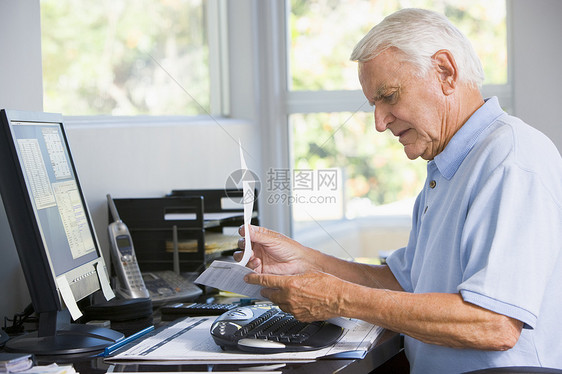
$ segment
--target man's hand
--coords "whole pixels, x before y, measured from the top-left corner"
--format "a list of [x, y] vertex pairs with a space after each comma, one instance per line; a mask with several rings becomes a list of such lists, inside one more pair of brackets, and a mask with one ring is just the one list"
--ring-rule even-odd
[[[318, 256], [318, 252], [306, 247], [295, 241], [281, 234], [262, 227], [254, 226], [250, 226], [250, 236], [252, 243], [252, 249], [254, 253], [246, 266], [260, 273], [286, 275], [299, 274], [308, 271], [321, 270], [314, 259]], [[235, 252], [234, 259], [239, 262], [242, 257], [244, 252]], [[239, 230], [240, 235], [245, 236], [244, 226], [241, 226]], [[239, 240], [239, 248], [244, 248], [244, 238]]]
[[331, 275], [320, 272], [310, 272], [302, 274], [287, 276], [256, 274], [249, 274], [244, 278], [247, 283], [260, 285], [264, 287], [261, 292], [262, 296], [267, 298], [277, 305], [284, 311], [292, 314], [299, 320], [305, 322], [311, 322], [324, 320], [341, 315], [338, 313], [343, 302], [345, 281]]

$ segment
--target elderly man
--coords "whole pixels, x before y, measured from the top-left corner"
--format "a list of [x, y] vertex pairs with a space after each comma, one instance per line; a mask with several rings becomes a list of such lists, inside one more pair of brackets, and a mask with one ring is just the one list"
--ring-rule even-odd
[[392, 14], [372, 29], [355, 47], [351, 58], [358, 61], [359, 79], [365, 95], [374, 109], [376, 131], [392, 131], [410, 159], [421, 157], [427, 161], [427, 181], [416, 201], [408, 246], [391, 253], [385, 266], [372, 266], [340, 260], [304, 246], [280, 234], [258, 227], [251, 227], [254, 255], [248, 265], [259, 273], [247, 277], [247, 282], [264, 286], [262, 294], [304, 322], [340, 316], [358, 318], [404, 334], [406, 353], [413, 373], [451, 373], [500, 366], [562, 366], [562, 286], [562, 161], [556, 148], [543, 134], [501, 110], [497, 98], [483, 99], [478, 88], [484, 78], [481, 65], [469, 41], [444, 17], [433, 12], [416, 9], [406, 9]]

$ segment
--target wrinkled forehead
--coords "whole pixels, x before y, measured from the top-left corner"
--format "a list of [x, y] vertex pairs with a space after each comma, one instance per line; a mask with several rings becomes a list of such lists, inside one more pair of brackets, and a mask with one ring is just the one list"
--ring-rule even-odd
[[412, 65], [406, 62], [404, 55], [399, 51], [395, 49], [386, 49], [368, 61], [358, 62], [358, 72], [360, 83], [363, 84], [369, 82], [373, 84], [375, 80], [379, 84], [388, 84], [392, 82], [396, 83], [408, 70], [412, 69]]

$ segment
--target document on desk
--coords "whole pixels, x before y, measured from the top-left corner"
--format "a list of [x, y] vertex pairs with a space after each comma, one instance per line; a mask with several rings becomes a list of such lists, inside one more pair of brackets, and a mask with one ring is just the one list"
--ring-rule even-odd
[[266, 354], [251, 354], [240, 351], [224, 351], [215, 343], [210, 334], [210, 328], [216, 317], [187, 317], [160, 331], [129, 348], [125, 348], [112, 357], [108, 357], [105, 361], [118, 363], [133, 362], [144, 362], [173, 364], [192, 363], [268, 363], [310, 362], [325, 356], [348, 351], [368, 351], [373, 345], [383, 329], [378, 326], [363, 322], [357, 324], [353, 329], [345, 330], [338, 342], [332, 346], [315, 351]]

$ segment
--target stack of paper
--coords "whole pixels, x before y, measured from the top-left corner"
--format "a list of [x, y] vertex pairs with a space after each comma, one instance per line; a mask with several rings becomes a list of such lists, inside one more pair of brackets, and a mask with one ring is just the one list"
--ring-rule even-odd
[[0, 373], [7, 373], [20, 372], [24, 370], [29, 369], [33, 364], [33, 358], [31, 354], [10, 353], [6, 353], [2, 352], [0, 355]]
[[368, 351], [373, 345], [382, 330], [380, 327], [361, 321], [356, 324], [354, 328], [345, 330], [337, 343], [332, 346], [319, 350], [303, 352], [294, 352], [267, 354], [252, 354], [239, 351], [225, 352], [215, 343], [209, 332], [215, 317], [189, 317], [175, 323], [154, 335], [147, 338], [137, 344], [118, 353], [113, 357], [105, 359], [110, 362], [133, 362], [144, 361], [173, 363], [198, 362], [215, 363], [244, 362], [255, 363], [302, 362], [313, 361], [320, 357], [348, 351]]
[[72, 365], [58, 365], [55, 363], [43, 366], [34, 366], [29, 369], [17, 374], [75, 374], [77, 373]]

